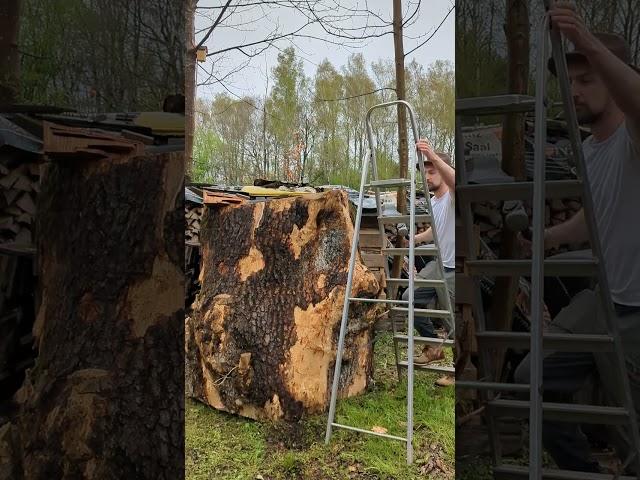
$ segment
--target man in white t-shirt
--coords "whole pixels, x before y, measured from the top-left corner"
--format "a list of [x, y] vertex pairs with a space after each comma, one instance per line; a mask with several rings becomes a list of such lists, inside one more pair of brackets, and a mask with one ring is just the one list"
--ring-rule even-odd
[[[454, 295], [455, 273], [455, 171], [450, 164], [450, 158], [446, 153], [435, 152], [427, 140], [421, 139], [416, 144], [417, 149], [424, 155], [424, 162], [427, 182], [429, 189], [434, 195], [431, 199], [431, 203], [433, 211], [434, 224], [425, 231], [415, 236], [415, 244], [433, 242], [432, 228], [435, 227], [437, 233], [447, 286], [451, 297]], [[418, 365], [424, 365], [445, 359], [442, 347], [433, 347], [428, 345], [423, 348], [422, 354], [413, 360]], [[426, 317], [416, 316], [414, 320], [416, 329], [421, 336], [437, 338], [432, 320]], [[426, 305], [436, 298], [437, 294], [435, 288], [416, 288], [414, 296], [414, 304], [418, 307]], [[432, 260], [417, 274], [420, 279], [438, 279], [438, 270], [436, 261]], [[453, 377], [445, 376], [435, 383], [440, 386], [448, 386], [454, 383]], [[403, 293], [403, 300], [408, 300], [409, 290]]]
[[[557, 2], [550, 12], [553, 26], [561, 31], [573, 44], [575, 49], [567, 55], [568, 68], [577, 116], [581, 124], [590, 126], [592, 134], [583, 144], [588, 180], [593, 199], [594, 214], [603, 257], [599, 261], [603, 262], [616, 314], [614, 320], [620, 333], [636, 412], [640, 409], [640, 228], [638, 210], [640, 203], [640, 72], [631, 63], [630, 48], [623, 38], [612, 34], [596, 34], [588, 30], [570, 2]], [[549, 402], [572, 395], [582, 387], [589, 375], [598, 372], [609, 400], [619, 406], [622, 400], [620, 377], [613, 373], [619, 368], [613, 354], [594, 352], [545, 352], [543, 367], [544, 400]], [[545, 421], [543, 425], [543, 444], [561, 469], [579, 471], [600, 472], [598, 462], [591, 458], [589, 442], [577, 423]], [[553, 320], [550, 330], [557, 333], [602, 334], [607, 331], [599, 293], [597, 289], [581, 291]], [[547, 229], [544, 238], [546, 248], [588, 240], [585, 216], [582, 210], [566, 222]], [[516, 383], [529, 383], [530, 365], [528, 355], [515, 372]], [[618, 453], [624, 459], [630, 446], [617, 442]], [[550, 63], [550, 70], [555, 73], [554, 63]]]

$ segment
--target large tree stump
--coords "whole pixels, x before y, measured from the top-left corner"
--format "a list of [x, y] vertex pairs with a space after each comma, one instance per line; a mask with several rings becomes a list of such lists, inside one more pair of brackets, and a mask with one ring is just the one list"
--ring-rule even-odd
[[42, 296], [34, 331], [40, 352], [16, 398], [12, 422], [0, 428], [0, 478], [18, 479], [84, 478], [89, 479], [175, 479], [183, 476], [184, 445], [183, 342], [184, 334], [183, 153], [86, 160], [81, 154], [51, 164], [44, 178], [38, 206], [37, 247]]
[[[218, 409], [257, 419], [275, 419], [296, 420], [304, 414], [322, 412], [328, 404], [335, 361], [353, 232], [346, 193], [334, 191], [328, 193], [206, 210], [201, 225], [202, 264], [201, 277], [202, 288], [186, 326], [186, 393]], [[372, 337], [374, 321], [379, 309], [371, 304], [352, 303], [340, 387], [341, 396], [351, 396], [362, 392], [368, 386], [372, 372]], [[352, 296], [376, 298], [380, 287], [374, 276], [358, 259]]]

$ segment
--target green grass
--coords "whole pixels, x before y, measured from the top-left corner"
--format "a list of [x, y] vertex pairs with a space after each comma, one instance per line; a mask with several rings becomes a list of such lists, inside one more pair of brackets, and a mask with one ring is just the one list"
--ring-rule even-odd
[[[312, 416], [294, 424], [257, 422], [221, 412], [191, 400], [186, 401], [186, 475], [189, 480], [212, 480], [349, 479], [391, 479], [400, 480], [427, 479], [453, 479], [455, 462], [454, 413], [455, 392], [453, 387], [443, 388], [434, 387], [435, 375], [423, 372], [416, 372], [414, 403], [414, 436], [415, 462], [410, 467], [406, 465], [404, 444], [393, 441], [340, 430], [335, 431], [330, 444], [324, 445], [326, 415]], [[375, 383], [367, 394], [338, 402], [337, 422], [369, 429], [375, 426], [386, 428], [390, 434], [406, 436], [406, 382], [398, 383], [390, 335], [384, 335], [376, 344], [375, 369]]]

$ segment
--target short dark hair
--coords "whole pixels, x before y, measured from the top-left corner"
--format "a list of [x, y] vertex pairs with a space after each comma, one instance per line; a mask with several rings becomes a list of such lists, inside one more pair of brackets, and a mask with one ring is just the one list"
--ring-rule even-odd
[[[448, 153], [439, 151], [435, 152], [447, 165], [452, 166], [452, 162], [451, 157]], [[428, 160], [425, 159], [424, 162], [425, 165], [430, 165], [433, 163]], [[419, 162], [417, 162], [415, 166], [417, 170], [418, 168], [419, 170]]]

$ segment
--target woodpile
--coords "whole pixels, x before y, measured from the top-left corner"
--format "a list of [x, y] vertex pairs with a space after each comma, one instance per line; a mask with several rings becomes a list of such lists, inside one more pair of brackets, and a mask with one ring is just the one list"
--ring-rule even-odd
[[[387, 245], [383, 245], [379, 230], [368, 228], [361, 228], [359, 236], [359, 248], [364, 264], [374, 275], [382, 290], [386, 287], [386, 276], [384, 268], [387, 256], [382, 254], [381, 249]], [[384, 298], [384, 290], [381, 297]]]
[[[502, 202], [485, 202], [471, 204], [475, 219], [475, 222], [479, 229], [481, 237], [491, 246], [499, 244], [503, 227], [503, 216], [501, 212]], [[570, 218], [581, 209], [582, 205], [579, 199], [570, 198], [568, 199], [551, 199], [546, 201], [545, 216], [545, 224], [547, 227], [556, 225], [562, 223]], [[532, 216], [532, 212], [530, 206], [525, 203], [524, 208], [531, 222]], [[574, 247], [578, 248], [579, 244]]]
[[[200, 278], [201, 288], [193, 307], [192, 315], [186, 319], [186, 394], [213, 407], [255, 419], [282, 419], [294, 421], [306, 414], [322, 412], [328, 405], [342, 311], [353, 230], [346, 193], [339, 191], [215, 208], [205, 207], [200, 238], [202, 257]], [[350, 327], [346, 337], [340, 392], [341, 397], [357, 395], [366, 389], [371, 379], [373, 326], [380, 310], [377, 304], [353, 303], [350, 312]], [[358, 259], [351, 296], [377, 298], [381, 289], [374, 275]]]
[[204, 207], [190, 202], [185, 202], [185, 241], [189, 244], [195, 245], [199, 244], [200, 227], [203, 210]]
[[36, 210], [36, 198], [40, 189], [39, 184], [41, 164], [35, 163], [23, 163], [10, 167], [0, 162], [0, 188], [3, 192], [0, 196], [0, 251], [14, 251], [18, 249], [28, 250], [32, 246], [34, 238], [33, 233], [33, 227]]

